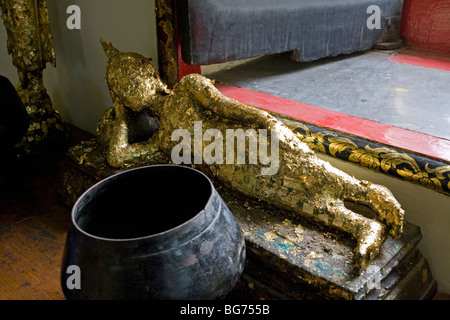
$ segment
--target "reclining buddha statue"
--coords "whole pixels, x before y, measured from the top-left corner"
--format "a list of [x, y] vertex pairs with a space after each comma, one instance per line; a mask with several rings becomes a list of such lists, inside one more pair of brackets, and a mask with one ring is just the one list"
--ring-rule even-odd
[[[214, 181], [218, 181], [234, 192], [249, 198], [265, 202], [328, 227], [343, 231], [356, 239], [355, 257], [356, 265], [364, 269], [379, 252], [382, 243], [388, 234], [396, 238], [402, 235], [404, 212], [388, 188], [362, 180], [358, 180], [321, 159], [283, 123], [265, 111], [240, 103], [221, 94], [210, 79], [198, 74], [184, 76], [171, 90], [162, 82], [150, 60], [137, 53], [123, 53], [113, 47], [111, 43], [100, 40], [108, 58], [106, 79], [113, 101], [113, 107], [105, 112], [97, 127], [98, 140], [104, 149], [106, 160], [111, 167], [125, 168], [137, 165], [155, 157], [164, 157], [171, 163], [178, 151], [190, 151], [189, 161], [184, 162], [202, 171]], [[271, 135], [260, 139], [276, 158], [272, 165], [276, 170], [261, 171], [268, 162], [250, 161], [257, 149], [246, 145], [244, 158], [249, 161], [237, 161], [238, 151], [233, 158], [220, 161], [218, 154], [226, 154], [228, 144], [215, 144], [215, 161], [195, 161], [198, 150], [206, 155], [213, 136], [217, 141], [222, 133], [240, 129], [246, 132], [261, 133], [265, 130]], [[371, 219], [346, 208], [344, 200], [367, 206], [375, 212], [377, 219]], [[204, 137], [202, 140], [186, 140], [186, 148], [180, 148], [179, 137], [174, 140], [174, 132], [180, 131]], [[135, 125], [143, 127], [147, 134], [137, 138]], [[137, 115], [140, 120], [135, 122]]]

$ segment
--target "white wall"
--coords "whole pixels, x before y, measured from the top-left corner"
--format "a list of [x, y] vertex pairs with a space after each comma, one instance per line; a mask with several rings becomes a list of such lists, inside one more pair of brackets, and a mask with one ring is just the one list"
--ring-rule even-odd
[[[107, 60], [99, 41], [99, 37], [110, 41], [121, 51], [139, 52], [145, 56], [153, 58], [154, 67], [157, 67], [156, 25], [154, 11], [154, 0], [135, 0], [131, 1], [121, 0], [47, 0], [56, 57], [56, 69], [49, 64], [44, 72], [45, 85], [52, 100], [55, 109], [59, 111], [66, 122], [93, 133], [99, 120], [105, 109], [111, 106], [111, 100], [105, 80], [105, 69]], [[2, 21], [0, 25], [0, 73], [10, 79], [14, 84], [18, 82], [17, 71], [12, 64], [11, 56], [7, 54], [6, 41], [6, 31]], [[74, 4], [79, 6], [81, 10], [81, 30], [69, 30], [66, 26], [66, 20], [71, 15], [66, 13], [67, 7]]]

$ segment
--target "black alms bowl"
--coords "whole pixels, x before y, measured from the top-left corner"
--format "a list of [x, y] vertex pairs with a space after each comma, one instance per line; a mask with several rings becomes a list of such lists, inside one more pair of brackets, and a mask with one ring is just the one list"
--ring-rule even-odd
[[68, 233], [61, 266], [61, 285], [66, 299], [221, 299], [233, 288], [243, 271], [245, 259], [245, 243], [243, 235], [234, 217], [207, 176], [195, 169], [172, 165], [155, 165], [128, 170], [109, 177], [93, 186], [80, 197], [73, 207], [71, 228]]
[[16, 144], [20, 142], [27, 133], [30, 121], [29, 116], [21, 99], [15, 88], [8, 78], [0, 75], [0, 169], [0, 192], [7, 184], [5, 182], [7, 177], [13, 179], [14, 175], [13, 172], [16, 168], [16, 164], [17, 158], [14, 149]]
[[15, 88], [9, 80], [8, 78], [0, 75], [0, 156], [5, 152], [10, 152], [13, 148], [22, 138], [27, 132], [30, 121], [29, 116], [21, 99]]

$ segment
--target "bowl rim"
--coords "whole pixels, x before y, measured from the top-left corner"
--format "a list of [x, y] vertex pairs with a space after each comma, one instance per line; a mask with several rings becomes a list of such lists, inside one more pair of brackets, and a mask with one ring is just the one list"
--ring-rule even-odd
[[[75, 227], [78, 232], [90, 238], [97, 240], [113, 242], [129, 242], [147, 239], [155, 239], [172, 233], [187, 226], [200, 216], [203, 213], [212, 206], [213, 198], [217, 192], [210, 178], [198, 169], [186, 166], [173, 164], [157, 164], [153, 165], [148, 165], [127, 169], [109, 176], [99, 181], [90, 187], [79, 196], [72, 208], [71, 213], [71, 222], [73, 227]], [[180, 224], [176, 225], [176, 226], [161, 232], [133, 238], [113, 238], [101, 237], [87, 232], [80, 227], [76, 221], [75, 216], [78, 208], [85, 197], [88, 194], [94, 189], [107, 181], [130, 172], [134, 171], [151, 169], [159, 167], [171, 167], [189, 170], [193, 171], [203, 176], [210, 185], [211, 191], [207, 201], [201, 210], [189, 219]], [[204, 229], [207, 229], [217, 219], [218, 215], [217, 213], [216, 215]]]

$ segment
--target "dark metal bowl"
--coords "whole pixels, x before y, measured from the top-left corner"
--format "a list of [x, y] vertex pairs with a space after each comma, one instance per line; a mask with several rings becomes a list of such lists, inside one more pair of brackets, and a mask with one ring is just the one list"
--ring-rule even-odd
[[17, 159], [14, 148], [16, 144], [20, 142], [27, 132], [30, 120], [25, 107], [17, 91], [8, 78], [0, 75], [0, 169], [0, 191], [9, 186], [10, 181], [6, 180], [13, 177], [13, 173], [16, 169]]
[[29, 121], [29, 116], [24, 105], [15, 88], [9, 80], [8, 78], [0, 75], [0, 156], [5, 152], [9, 153], [27, 132], [30, 120]]
[[221, 299], [233, 288], [243, 271], [245, 259], [245, 244], [243, 234], [234, 217], [207, 176], [195, 169], [172, 165], [155, 165], [128, 170], [109, 177], [93, 186], [80, 197], [73, 207], [71, 228], [68, 233], [61, 266], [61, 286], [67, 299]]

